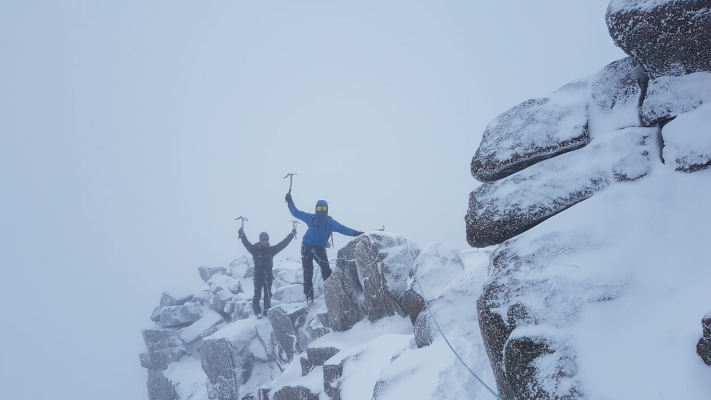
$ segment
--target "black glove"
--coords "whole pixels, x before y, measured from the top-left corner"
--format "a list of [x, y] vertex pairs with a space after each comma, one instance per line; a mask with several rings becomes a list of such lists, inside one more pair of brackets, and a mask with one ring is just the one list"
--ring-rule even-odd
[[296, 237], [297, 233], [296, 229], [293, 229], [291, 233], [295, 236], [293, 237]]
[[243, 229], [244, 228], [240, 228], [238, 231], [238, 234], [240, 238], [244, 236], [245, 235]]
[[293, 201], [290, 193], [287, 193], [285, 197], [286, 202], [290, 204], [294, 202]]
[[361, 235], [365, 232], [358, 231], [354, 231], [354, 232], [353, 236], [356, 237]]

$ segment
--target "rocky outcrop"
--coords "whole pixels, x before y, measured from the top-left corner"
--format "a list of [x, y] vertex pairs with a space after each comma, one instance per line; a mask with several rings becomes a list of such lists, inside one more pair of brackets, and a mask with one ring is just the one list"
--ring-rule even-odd
[[162, 307], [160, 315], [160, 320], [161, 326], [165, 328], [189, 325], [199, 320], [203, 316], [204, 310], [203, 308], [194, 304], [185, 304], [183, 305]]
[[316, 393], [314, 393], [309, 389], [303, 386], [285, 386], [275, 391], [272, 400], [319, 400], [319, 395]]
[[611, 0], [606, 15], [607, 26], [615, 44], [627, 53], [637, 59], [652, 79], [662, 76], [679, 76], [701, 71], [711, 71], [711, 10], [711, 0], [688, 0], [684, 1], [668, 0], [647, 1], [631, 0]]
[[[546, 98], [529, 100], [500, 115], [486, 127], [481, 144], [471, 162], [471, 173], [477, 179], [483, 182], [489, 182], [501, 179], [543, 160], [583, 147], [589, 143], [587, 104], [582, 94], [589, 91], [588, 82], [577, 82], [565, 86]], [[570, 97], [579, 97], [582, 101], [570, 102]]]
[[350, 242], [344, 247], [338, 251], [337, 258], [337, 264], [328, 280], [324, 284], [324, 297], [328, 312], [327, 317], [329, 320], [327, 325], [337, 331], [345, 331], [363, 319], [365, 315], [360, 299], [363, 294], [363, 289], [359, 280], [356, 262], [356, 248], [359, 238]]
[[250, 379], [255, 362], [268, 362], [274, 357], [271, 348], [268, 344], [273, 330], [268, 320], [246, 319], [231, 324], [206, 338], [200, 342], [199, 349], [203, 369], [208, 379], [207, 389], [210, 397], [222, 400], [239, 400], [240, 387]]
[[222, 275], [226, 274], [227, 268], [223, 267], [212, 267], [202, 266], [198, 268], [201, 279], [206, 282], [214, 275], [218, 274]]
[[326, 346], [324, 347], [308, 347], [306, 350], [306, 356], [302, 356], [300, 359], [302, 370], [302, 376], [306, 375], [313, 370], [314, 367], [323, 366], [325, 362], [339, 352], [341, 350], [335, 347]]
[[663, 156], [665, 163], [676, 171], [690, 173], [706, 169], [711, 166], [711, 103], [707, 103], [690, 112], [680, 115], [662, 128], [661, 134], [664, 142]]
[[325, 365], [323, 366], [324, 384], [324, 389], [329, 398], [333, 400], [341, 400], [341, 379], [343, 375], [343, 369], [345, 361], [344, 360], [337, 364]]
[[427, 300], [436, 298], [442, 290], [464, 271], [464, 264], [460, 250], [453, 246], [442, 243], [433, 243], [426, 246], [415, 261], [413, 269], [407, 283], [407, 288], [403, 300], [403, 310], [410, 318], [413, 325], [415, 325], [419, 315], [425, 309], [426, 300], [422, 295], [427, 296]]
[[268, 311], [268, 318], [273, 328], [272, 340], [275, 350], [275, 355], [282, 363], [288, 363], [292, 361], [296, 352], [300, 352], [297, 330], [294, 325], [291, 318], [287, 314], [281, 307], [274, 307]]
[[363, 300], [362, 304], [366, 315], [370, 321], [375, 321], [385, 317], [396, 315], [406, 316], [403, 308], [408, 279], [414, 268], [414, 262], [420, 252], [417, 245], [400, 236], [384, 234], [369, 233], [361, 236], [356, 241], [356, 247], [355, 256], [358, 278], [363, 290]]
[[163, 373], [164, 372], [148, 369], [148, 376], [147, 387], [149, 400], [178, 400], [179, 398], [174, 385]]
[[682, 114], [693, 111], [704, 103], [711, 102], [711, 72], [702, 72], [683, 76], [663, 76], [650, 81], [646, 94], [642, 103], [640, 112], [642, 124], [646, 126], [653, 126], [667, 122]]
[[[468, 243], [474, 247], [484, 247], [502, 243], [506, 240], [520, 234], [616, 182], [634, 181], [649, 173], [651, 154], [657, 154], [656, 143], [656, 128], [627, 128], [615, 134], [597, 138], [588, 147], [540, 163], [503, 180], [482, 185], [470, 194], [469, 210], [466, 218]], [[571, 171], [572, 164], [578, 166]]]
[[[594, 246], [583, 237], [563, 233], [541, 239], [523, 237], [507, 241], [492, 254], [490, 268], [491, 276], [477, 302], [482, 337], [494, 371], [499, 391], [504, 398], [518, 399], [529, 398], [582, 398], [581, 391], [574, 378], [576, 369], [574, 351], [566, 346], [567, 341], [552, 337], [550, 333], [564, 328], [576, 320], [583, 304], [614, 299], [620, 294], [614, 290], [609, 292], [594, 285], [581, 285], [576, 280], [576, 266], [560, 267], [554, 272], [548, 268], [557, 258], [583, 250], [588, 246]], [[534, 363], [542, 362], [543, 356], [550, 365], [545, 369], [532, 367]], [[541, 387], [545, 383], [549, 388], [554, 387], [563, 393], [553, 393]], [[530, 274], [529, 271], [547, 271], [540, 274]], [[514, 335], [517, 329], [526, 335]]]
[[[635, 180], [647, 173], [651, 154], [658, 136], [657, 131], [650, 131], [641, 135], [644, 139], [635, 138], [636, 134], [621, 130], [640, 126], [639, 108], [649, 79], [633, 59], [628, 58], [610, 64], [587, 80], [572, 83], [555, 92], [551, 97], [561, 99], [556, 102], [540, 102], [545, 111], [534, 108], [519, 106], [503, 114], [490, 124], [472, 162], [472, 172], [476, 179], [487, 182], [470, 194], [470, 206], [466, 216], [467, 240], [472, 247], [483, 247], [499, 244], [527, 230], [573, 205], [590, 197], [613, 182]], [[586, 169], [570, 169], [571, 165], [591, 165]], [[484, 158], [498, 162], [483, 162]], [[548, 116], [544, 120], [539, 114]]]
[[697, 353], [707, 365], [711, 366], [711, 312], [709, 312], [702, 321], [703, 336], [699, 341], [697, 345]]

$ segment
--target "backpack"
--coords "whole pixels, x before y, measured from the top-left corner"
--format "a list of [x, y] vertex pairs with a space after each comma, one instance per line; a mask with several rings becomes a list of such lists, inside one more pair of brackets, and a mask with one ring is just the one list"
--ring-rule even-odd
[[[325, 231], [328, 232], [328, 224], [332, 217], [328, 216], [325, 222], [324, 227]], [[314, 215], [311, 220], [309, 226], [310, 227], [312, 227], [316, 216]], [[331, 244], [333, 245], [333, 240], [332, 231], [330, 235]], [[328, 241], [327, 239], [327, 243], [328, 245]], [[328, 247], [330, 246], [325, 246]]]

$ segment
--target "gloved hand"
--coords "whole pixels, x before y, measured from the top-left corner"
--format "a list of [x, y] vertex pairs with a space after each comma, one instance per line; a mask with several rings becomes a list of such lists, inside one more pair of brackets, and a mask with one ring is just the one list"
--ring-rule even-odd
[[290, 204], [294, 202], [293, 201], [290, 193], [287, 193], [285, 197], [286, 202]]
[[240, 238], [244, 236], [245, 235], [243, 229], [244, 228], [240, 228], [238, 231], [238, 235]]
[[364, 232], [359, 231], [355, 231], [353, 235], [355, 237], [362, 235]]
[[293, 229], [291, 233], [295, 236], [293, 237], [296, 237], [297, 233], [296, 229]]

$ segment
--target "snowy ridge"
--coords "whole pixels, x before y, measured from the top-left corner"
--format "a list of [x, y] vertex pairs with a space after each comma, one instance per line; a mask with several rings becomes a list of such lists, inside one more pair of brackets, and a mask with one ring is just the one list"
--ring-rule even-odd
[[[209, 278], [202, 269], [202, 277], [206, 279], [209, 303], [199, 303], [198, 296], [179, 290], [170, 290], [165, 293], [180, 294], [181, 299], [205, 309], [201, 319], [186, 326], [162, 327], [158, 321], [151, 331], [184, 337], [186, 332], [200, 332], [195, 342], [160, 342], [181, 348], [180, 356], [160, 365], [149, 365], [149, 398], [165, 400], [192, 400], [215, 398], [222, 400], [249, 399], [399, 399], [406, 395], [415, 399], [467, 397], [485, 392], [448, 349], [437, 332], [431, 329], [429, 313], [421, 313], [421, 308], [413, 310], [419, 315], [410, 316], [399, 306], [391, 316], [376, 311], [368, 318], [362, 313], [362, 320], [349, 328], [337, 332], [330, 327], [331, 316], [322, 295], [317, 297], [315, 305], [307, 309], [302, 297], [297, 302], [281, 303], [276, 299], [268, 318], [258, 319], [251, 315], [249, 303], [241, 289], [251, 273], [251, 268], [213, 269]], [[432, 294], [431, 306], [445, 332], [467, 361], [492, 386], [494, 382], [483, 343], [478, 333], [476, 310], [471, 306], [482, 291], [489, 251], [473, 250], [463, 253], [454, 247], [439, 243], [430, 244], [421, 252], [416, 244], [399, 236], [384, 232], [365, 234], [353, 242], [350, 248], [359, 250], [352, 258], [339, 253], [338, 258], [354, 261], [363, 284], [350, 289], [358, 299], [351, 307], [363, 307], [363, 300], [373, 289], [381, 296], [392, 296], [393, 305], [401, 302], [403, 293], [418, 279]], [[276, 287], [301, 285], [300, 265], [288, 260], [276, 264]], [[225, 291], [237, 290], [219, 312], [214, 307], [220, 304]], [[377, 274], [383, 287], [375, 288], [367, 283], [374, 278], [370, 274]], [[232, 266], [251, 265], [247, 259], [233, 261]], [[345, 276], [337, 266], [332, 279]], [[442, 388], [442, 377], [449, 381], [446, 389]], [[214, 315], [219, 316], [219, 324], [213, 325]], [[425, 344], [415, 337], [426, 338]]]

